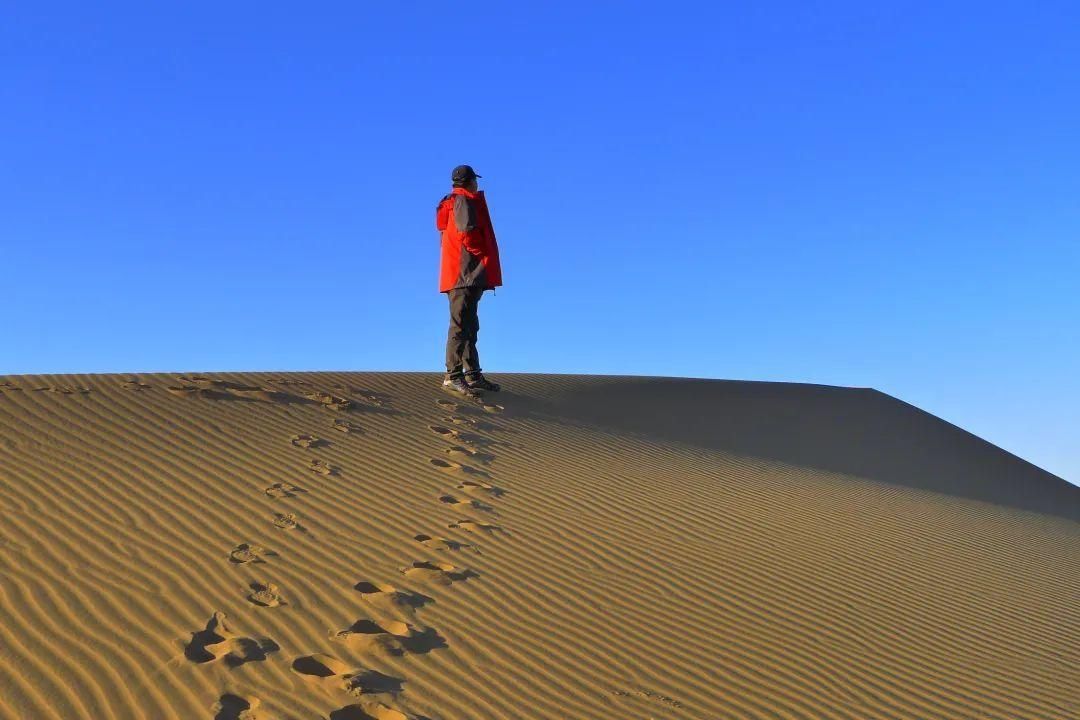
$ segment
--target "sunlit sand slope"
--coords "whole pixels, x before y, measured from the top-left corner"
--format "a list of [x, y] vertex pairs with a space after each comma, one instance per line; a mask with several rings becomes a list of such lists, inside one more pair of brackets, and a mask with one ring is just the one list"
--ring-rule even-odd
[[199, 375], [0, 377], [0, 718], [263, 720], [691, 719], [1080, 718], [1080, 490], [934, 417], [874, 391], [811, 386], [662, 379], [527, 375], [502, 377], [507, 390], [480, 404], [452, 401], [432, 374], [252, 373]]

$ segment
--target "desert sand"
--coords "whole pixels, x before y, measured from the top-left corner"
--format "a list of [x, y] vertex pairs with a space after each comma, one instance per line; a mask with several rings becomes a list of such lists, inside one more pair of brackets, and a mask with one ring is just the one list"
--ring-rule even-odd
[[435, 373], [226, 373], [205, 375], [81, 375], [0, 377], [0, 719], [146, 719], [607, 720], [1080, 718], [1080, 489], [941, 420], [874, 390], [786, 384], [613, 377], [509, 375], [484, 404], [456, 401], [438, 389]]

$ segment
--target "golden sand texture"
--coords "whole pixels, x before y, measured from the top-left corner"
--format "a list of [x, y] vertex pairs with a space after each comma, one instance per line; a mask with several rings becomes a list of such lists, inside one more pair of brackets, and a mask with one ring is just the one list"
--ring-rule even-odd
[[399, 373], [250, 373], [246, 374], [0, 377], [0, 719], [467, 720], [965, 719], [1080, 718], [1080, 490], [936, 418], [875, 391], [816, 386], [640, 378], [515, 375], [485, 405], [455, 401], [438, 388], [438, 375]]

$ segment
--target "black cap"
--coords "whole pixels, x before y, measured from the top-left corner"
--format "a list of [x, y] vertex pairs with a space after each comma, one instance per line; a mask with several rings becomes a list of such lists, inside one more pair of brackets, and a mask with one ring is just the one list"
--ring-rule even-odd
[[452, 170], [452, 182], [455, 184], [461, 184], [466, 183], [475, 178], [479, 178], [483, 176], [478, 175], [472, 167], [468, 165], [459, 165]]

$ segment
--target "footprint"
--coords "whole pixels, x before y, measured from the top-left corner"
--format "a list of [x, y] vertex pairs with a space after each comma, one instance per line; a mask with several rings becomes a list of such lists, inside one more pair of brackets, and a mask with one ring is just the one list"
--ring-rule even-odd
[[275, 498], [291, 498], [300, 493], [306, 493], [307, 491], [290, 483], [284, 482], [279, 482], [267, 487], [264, 492], [269, 496]]
[[221, 380], [215, 380], [200, 376], [179, 376], [180, 385], [166, 387], [167, 392], [182, 397], [195, 397], [213, 400], [226, 400], [240, 398], [252, 399], [248, 396], [236, 393], [266, 392], [262, 388], [255, 386], [248, 386]]
[[57, 385], [49, 385], [33, 388], [34, 392], [49, 392], [66, 395], [75, 394], [87, 394], [91, 392], [90, 388], [82, 386], [75, 386], [63, 384]]
[[460, 472], [464, 466], [459, 463], [444, 460], [437, 458], [430, 458], [429, 463], [437, 468], [446, 472]]
[[397, 656], [408, 654], [425, 654], [434, 650], [448, 647], [444, 638], [432, 628], [422, 628], [400, 621], [377, 622], [370, 619], [361, 619], [336, 635], [337, 639], [356, 651], [365, 652], [380, 652]]
[[346, 390], [351, 394], [359, 398], [367, 404], [377, 407], [383, 407], [387, 401], [382, 396], [377, 393], [365, 391], [355, 388], [350, 388]]
[[349, 666], [342, 661], [332, 656], [318, 653], [296, 658], [292, 664], [292, 670], [297, 673], [308, 678], [323, 679], [342, 675], [349, 671]]
[[308, 449], [316, 448], [326, 444], [326, 441], [312, 435], [304, 434], [302, 435], [294, 435], [291, 439], [291, 444], [297, 447]]
[[292, 664], [292, 670], [306, 679], [318, 681], [328, 681], [355, 696], [386, 694], [395, 695], [401, 692], [404, 679], [396, 677], [368, 668], [360, 668], [350, 669], [349, 665], [337, 658], [329, 655], [319, 653], [296, 658]]
[[448, 585], [454, 582], [465, 580], [479, 575], [475, 571], [459, 567], [449, 563], [426, 561], [416, 561], [410, 566], [400, 569], [401, 573], [407, 576], [427, 581], [433, 581]]
[[133, 391], [141, 391], [145, 389], [149, 389], [151, 387], [149, 384], [143, 383], [136, 379], [129, 379], [121, 382], [121, 388]]
[[504, 489], [486, 483], [470, 480], [464, 480], [455, 487], [465, 492], [472, 493], [483, 493], [498, 498], [506, 494]]
[[171, 394], [179, 397], [188, 398], [192, 398], [199, 397], [201, 390], [197, 386], [184, 385], [182, 386], [167, 386], [166, 391]]
[[306, 532], [306, 529], [298, 523], [295, 513], [276, 513], [273, 522], [276, 527], [286, 530], [291, 530], [295, 529], [301, 532]]
[[262, 547], [245, 543], [241, 543], [230, 552], [229, 558], [231, 562], [236, 564], [259, 563], [265, 562], [261, 556], [266, 552]]
[[504, 531], [501, 526], [489, 523], [468, 519], [462, 519], [448, 525], [450, 529], [460, 529], [467, 532], [484, 532], [491, 533]]
[[467, 426], [476, 431], [489, 431], [498, 430], [499, 427], [487, 421], [478, 412], [476, 416], [458, 413], [444, 417], [443, 421], [450, 425]]
[[243, 696], [232, 694], [224, 694], [212, 708], [215, 713], [214, 720], [258, 720], [255, 712], [260, 704], [260, 700], [252, 696]]
[[19, 387], [9, 381], [0, 382], [0, 393], [13, 392], [21, 392], [22, 388]]
[[626, 698], [633, 698], [654, 703], [659, 703], [667, 705], [673, 708], [681, 709], [685, 707], [683, 703], [677, 699], [652, 690], [644, 689], [637, 689], [633, 690], [615, 690], [611, 691], [613, 695]]
[[177, 377], [178, 380], [186, 385], [194, 385], [199, 387], [208, 388], [222, 384], [221, 381], [217, 381], [203, 376], [190, 376], [182, 375]]
[[377, 720], [429, 720], [429, 718], [409, 715], [403, 712], [384, 705], [380, 705], [375, 707], [372, 711], [373, 717]]
[[424, 534], [417, 534], [413, 539], [426, 547], [442, 550], [449, 550], [458, 551], [470, 549], [479, 554], [481, 550], [476, 546], [468, 543], [464, 543], [452, 539], [439, 537], [437, 538]]
[[458, 442], [474, 450], [481, 448], [490, 447], [500, 443], [482, 435], [474, 433], [460, 432], [456, 438]]
[[494, 460], [495, 456], [489, 453], [485, 453], [478, 450], [460, 445], [455, 445], [446, 449], [445, 453], [451, 457], [461, 460], [467, 460], [487, 464]]
[[[409, 714], [380, 703], [365, 710], [358, 710], [366, 713], [362, 715], [353, 714], [362, 706], [358, 705], [352, 705], [330, 714], [329, 720], [432, 720], [427, 716]], [[340, 715], [334, 713], [345, 713]]]
[[480, 405], [482, 409], [486, 412], [491, 413], [499, 413], [503, 412], [505, 408], [503, 406], [493, 403], [481, 402]]
[[317, 391], [305, 393], [304, 397], [319, 403], [325, 408], [336, 411], [346, 411], [352, 409], [353, 403], [351, 400], [331, 394]]
[[458, 409], [459, 407], [458, 403], [452, 400], [446, 399], [440, 399], [436, 401], [436, 405], [448, 411], [453, 411]]
[[382, 704], [369, 708], [359, 704], [351, 704], [330, 713], [329, 720], [430, 720], [425, 717], [410, 715]]
[[453, 474], [462, 474], [476, 476], [488, 477], [488, 473], [473, 467], [456, 462], [439, 458], [431, 458], [428, 463], [441, 471]]
[[258, 386], [233, 386], [229, 388], [230, 392], [239, 397], [266, 402], [279, 402], [287, 400], [289, 397], [287, 394], [278, 392], [270, 388]]
[[445, 426], [437, 425], [429, 425], [428, 428], [434, 433], [445, 438], [453, 438], [457, 439], [459, 435], [459, 431]]
[[336, 634], [335, 639], [345, 644], [352, 650], [357, 652], [376, 653], [398, 656], [405, 654], [405, 650], [399, 638], [411, 634], [411, 627], [406, 623], [397, 621], [384, 624], [378, 623], [370, 619], [361, 619]]
[[395, 695], [401, 692], [404, 680], [372, 669], [364, 668], [350, 669], [349, 665], [335, 657], [320, 653], [297, 657], [292, 664], [291, 669], [306, 680], [336, 687], [354, 696], [386, 694]]
[[363, 695], [370, 695], [387, 694], [395, 696], [403, 691], [404, 679], [396, 677], [371, 669], [357, 669], [345, 676], [345, 690], [351, 694], [358, 696]]
[[225, 613], [215, 612], [203, 630], [192, 633], [191, 640], [185, 648], [185, 657], [194, 663], [201, 664], [223, 659], [228, 666], [237, 667], [248, 662], [265, 660], [269, 655], [281, 649], [276, 642], [268, 638], [241, 637], [231, 630], [226, 622]]
[[265, 394], [274, 394], [273, 390], [257, 385], [247, 385], [225, 381], [216, 382], [216, 386], [236, 396], [250, 398], [254, 398], [259, 397]]
[[432, 598], [416, 592], [399, 590], [390, 584], [361, 581], [353, 587], [359, 592], [364, 600], [378, 606], [387, 607], [399, 607], [411, 609], [416, 609], [433, 602]]
[[366, 712], [362, 706], [358, 704], [352, 704], [331, 712], [329, 716], [329, 720], [377, 720], [374, 716]]
[[481, 452], [481, 449], [496, 444], [492, 440], [476, 433], [470, 433], [441, 426], [429, 426], [436, 433], [435, 429], [448, 431], [444, 433], [437, 432], [443, 439], [454, 444], [446, 451], [449, 455], [471, 460], [475, 459], [486, 463], [494, 460], [495, 456], [489, 453]]
[[263, 583], [259, 582], [253, 582], [249, 585], [253, 592], [248, 595], [248, 600], [257, 605], [267, 607], [277, 607], [285, 603], [279, 593], [279, 589], [275, 584], [268, 582]]
[[362, 433], [363, 431], [362, 427], [355, 423], [342, 419], [335, 419], [333, 423], [334, 429], [348, 433]]
[[466, 507], [485, 512], [493, 512], [496, 510], [491, 506], [476, 500], [463, 500], [449, 494], [444, 494], [438, 498], [440, 502], [462, 509]]
[[352, 395], [359, 395], [362, 400], [369, 405], [373, 405], [376, 407], [381, 407], [387, 404], [387, 400], [376, 393], [367, 393], [357, 390], [352, 391]]
[[322, 460], [316, 459], [312, 459], [309, 465], [310, 470], [318, 474], [329, 476], [337, 474], [337, 469]]
[[185, 657], [189, 660], [196, 663], [203, 663], [215, 660], [219, 656], [210, 648], [218, 648], [234, 634], [227, 626], [224, 613], [216, 610], [208, 622], [205, 629], [192, 634], [191, 640], [185, 648]]

